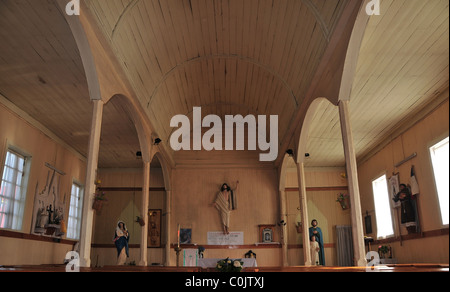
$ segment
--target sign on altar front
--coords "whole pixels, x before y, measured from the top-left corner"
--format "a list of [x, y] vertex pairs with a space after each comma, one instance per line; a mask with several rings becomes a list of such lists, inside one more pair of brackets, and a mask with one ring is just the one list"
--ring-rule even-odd
[[222, 232], [208, 232], [207, 235], [208, 245], [243, 245], [244, 243], [244, 232], [230, 232], [229, 234], [225, 234]]

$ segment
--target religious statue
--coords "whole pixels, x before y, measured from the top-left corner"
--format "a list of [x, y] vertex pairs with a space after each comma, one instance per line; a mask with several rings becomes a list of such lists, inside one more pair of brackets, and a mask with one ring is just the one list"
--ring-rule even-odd
[[47, 208], [47, 210], [46, 210], [48, 214], [48, 224], [52, 224], [53, 223], [52, 216], [53, 212], [54, 214], [54, 210], [52, 208], [52, 204], [50, 204]]
[[37, 214], [36, 224], [35, 228], [43, 229], [47, 223], [48, 219], [48, 214], [44, 205], [42, 207], [38, 209]]
[[310, 238], [314, 236], [315, 238], [315, 242], [317, 242], [319, 247], [319, 265], [324, 266], [325, 266], [325, 257], [324, 248], [323, 235], [320, 227], [317, 227], [318, 223], [316, 219], [313, 219], [311, 223], [312, 227], [309, 228], [309, 236]]
[[310, 242], [311, 260], [312, 264], [318, 266], [320, 265], [320, 255], [319, 257], [320, 248], [318, 243], [316, 240], [316, 236], [314, 235], [310, 237]]
[[128, 245], [129, 239], [129, 233], [126, 227], [126, 226], [125, 222], [121, 221], [119, 221], [116, 228], [114, 238], [114, 242], [117, 249], [117, 253], [118, 257], [117, 261], [117, 265], [125, 265], [127, 257], [129, 257], [129, 249]]
[[221, 218], [221, 222], [223, 227], [224, 234], [229, 234], [230, 218], [231, 211], [235, 210], [237, 205], [236, 202], [235, 192], [236, 192], [240, 181], [237, 181], [235, 190], [233, 191], [227, 183], [224, 183], [221, 188], [214, 203], [212, 204], [219, 212]]
[[400, 201], [401, 205], [401, 224], [415, 225], [416, 219], [415, 213], [415, 209], [413, 203], [413, 199], [411, 193], [409, 189], [405, 184], [401, 184], [400, 187], [400, 192], [397, 193], [393, 199], [394, 203]]

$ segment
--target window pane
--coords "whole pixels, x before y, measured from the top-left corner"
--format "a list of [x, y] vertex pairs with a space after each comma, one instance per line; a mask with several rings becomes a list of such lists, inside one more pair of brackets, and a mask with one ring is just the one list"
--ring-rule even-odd
[[434, 173], [435, 180], [438, 196], [440, 207], [441, 214], [442, 224], [447, 225], [449, 224], [449, 158], [449, 138], [447, 138], [430, 148]]
[[69, 213], [67, 231], [67, 238], [75, 239], [79, 239], [80, 235], [82, 210], [81, 205], [82, 187], [74, 183], [72, 186], [71, 193]]
[[393, 229], [391, 209], [390, 205], [387, 180], [384, 174], [383, 176], [373, 181], [373, 190], [374, 196], [375, 208], [377, 227], [377, 238], [383, 238], [394, 234]]
[[22, 156], [14, 152], [8, 150], [7, 152], [0, 189], [0, 228], [5, 228], [19, 230], [22, 228], [22, 224], [25, 200], [25, 192], [23, 184], [24, 169], [25, 157]]
[[4, 171], [3, 179], [4, 181], [12, 183], [14, 178], [14, 170], [11, 168], [7, 166], [5, 166]]

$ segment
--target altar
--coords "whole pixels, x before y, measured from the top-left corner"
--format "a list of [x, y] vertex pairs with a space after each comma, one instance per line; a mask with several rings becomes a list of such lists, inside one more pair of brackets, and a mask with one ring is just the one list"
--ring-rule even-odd
[[[215, 268], [218, 262], [223, 259], [205, 258], [199, 258], [197, 262], [198, 267], [205, 268], [203, 269], [211, 268]], [[242, 258], [244, 259], [239, 259], [242, 263], [243, 261], [243, 268], [253, 267], [257, 267], [257, 262], [255, 258]], [[237, 259], [231, 259], [232, 261]]]

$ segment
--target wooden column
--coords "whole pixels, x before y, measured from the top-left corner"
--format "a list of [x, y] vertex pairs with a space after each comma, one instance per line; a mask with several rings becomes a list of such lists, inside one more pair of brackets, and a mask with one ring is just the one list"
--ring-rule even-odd
[[148, 241], [148, 226], [149, 222], [148, 217], [149, 195], [150, 183], [150, 162], [144, 160], [143, 165], [143, 178], [142, 199], [141, 216], [145, 223], [141, 228], [140, 254], [140, 259], [139, 266], [147, 266], [148, 262], [147, 255], [148, 257], [148, 247], [147, 249]]
[[304, 162], [300, 163], [296, 163], [297, 167], [298, 180], [299, 186], [299, 191], [300, 209], [303, 227], [302, 242], [303, 240], [303, 250], [305, 266], [311, 266], [312, 264], [310, 249], [309, 228], [308, 229], [309, 223], [307, 205], [306, 188], [305, 177], [304, 166]]
[[348, 100], [341, 100], [339, 103], [339, 108], [340, 120], [345, 156], [348, 181], [348, 185], [351, 204], [351, 213], [352, 229], [354, 253], [354, 261], [356, 266], [367, 266], [365, 251], [363, 225], [358, 178], [356, 156], [354, 147], [348, 107]]
[[87, 169], [85, 187], [83, 206], [83, 213], [80, 240], [80, 267], [90, 267], [91, 263], [90, 255], [91, 253], [91, 246], [93, 226], [94, 212], [92, 206], [96, 189], [95, 181], [97, 177], [98, 160], [100, 141], [103, 110], [104, 104], [102, 100], [93, 100], [93, 114], [90, 135], [88, 152]]
[[170, 190], [166, 190], [166, 237], [165, 258], [165, 265], [167, 266], [171, 266], [170, 256], [171, 254], [171, 249], [170, 245], [171, 241], [170, 242], [171, 234], [171, 227], [170, 229], [171, 223], [171, 210], [172, 206], [171, 203], [171, 199], [172, 195]]
[[[282, 224], [281, 228], [282, 238], [281, 237], [282, 251], [282, 265], [284, 266], [288, 266], [288, 260], [287, 231], [287, 226]], [[286, 194], [284, 190], [280, 190], [279, 192], [280, 196], [280, 206], [281, 220], [285, 223], [287, 223], [286, 199]]]

